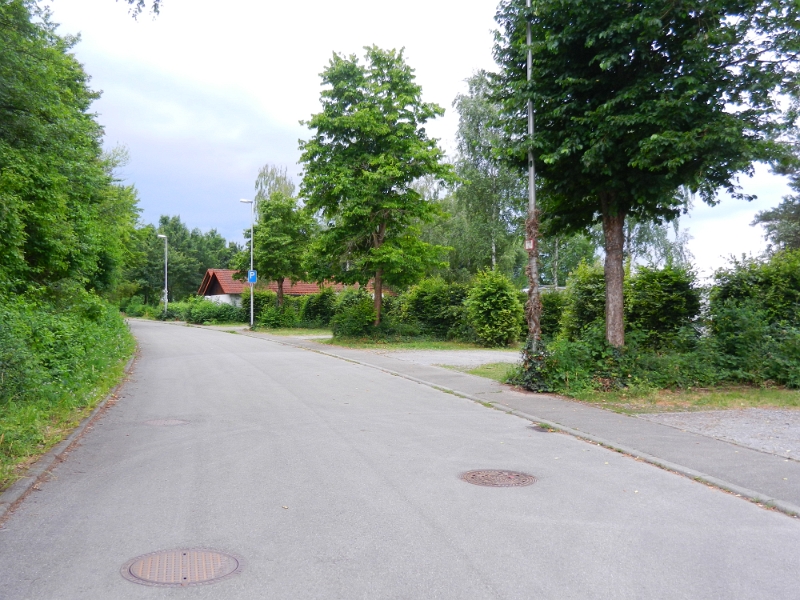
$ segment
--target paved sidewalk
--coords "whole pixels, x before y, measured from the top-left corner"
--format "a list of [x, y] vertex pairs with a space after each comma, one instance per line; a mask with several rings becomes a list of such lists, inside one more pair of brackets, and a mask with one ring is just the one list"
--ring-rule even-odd
[[617, 449], [692, 477], [699, 478], [752, 499], [773, 504], [785, 512], [800, 514], [800, 462], [638, 418], [597, 408], [551, 395], [522, 392], [491, 380], [439, 367], [414, 363], [384, 354], [317, 343], [309, 340], [244, 331], [245, 335], [257, 337], [369, 365], [426, 383], [515, 413], [530, 420], [554, 425], [567, 432]]

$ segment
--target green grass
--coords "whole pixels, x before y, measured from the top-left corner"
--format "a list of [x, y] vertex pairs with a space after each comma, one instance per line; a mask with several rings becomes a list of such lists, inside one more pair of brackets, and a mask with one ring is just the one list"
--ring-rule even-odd
[[316, 328], [272, 328], [256, 326], [255, 330], [261, 332], [281, 336], [332, 336], [332, 332], [330, 329]]
[[0, 490], [5, 489], [22, 476], [30, 465], [69, 434], [107, 395], [110, 390], [119, 383], [124, 375], [124, 366], [135, 350], [135, 341], [120, 319], [118, 323], [109, 321], [99, 324], [86, 321], [82, 323], [85, 333], [78, 333], [72, 337], [73, 344], [61, 350], [72, 354], [49, 354], [52, 361], [60, 359], [71, 367], [60, 376], [44, 377], [37, 388], [25, 394], [0, 402]]
[[[781, 387], [726, 386], [714, 388], [693, 388], [677, 390], [662, 390], [632, 387], [623, 390], [607, 392], [599, 391], [582, 391], [564, 395], [575, 400], [627, 414], [710, 410], [724, 410], [748, 408], [800, 408], [800, 391]], [[475, 368], [467, 368], [443, 365], [447, 368], [483, 377], [504, 383], [513, 365], [506, 363], [488, 363]]]
[[726, 387], [676, 390], [630, 389], [610, 392], [586, 391], [571, 395], [574, 399], [624, 413], [674, 412], [680, 411], [721, 410], [749, 408], [800, 408], [800, 391], [779, 387], [728, 386]]
[[[358, 338], [334, 338], [321, 342], [331, 345], [359, 349], [407, 350], [473, 350], [477, 349], [486, 350], [488, 349], [471, 343], [452, 341], [422, 340], [396, 341], [389, 341]], [[516, 349], [516, 347], [510, 347], [503, 350]]]
[[501, 383], [505, 382], [514, 366], [513, 364], [504, 362], [498, 363], [487, 363], [474, 368], [448, 365], [441, 365], [446, 368], [466, 373], [483, 377], [497, 381]]

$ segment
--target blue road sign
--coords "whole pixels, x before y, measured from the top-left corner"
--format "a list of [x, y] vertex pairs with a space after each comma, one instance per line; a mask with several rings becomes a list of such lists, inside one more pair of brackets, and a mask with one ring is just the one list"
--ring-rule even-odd
[[256, 283], [257, 279], [257, 274], [256, 270], [249, 270], [248, 273], [248, 283]]

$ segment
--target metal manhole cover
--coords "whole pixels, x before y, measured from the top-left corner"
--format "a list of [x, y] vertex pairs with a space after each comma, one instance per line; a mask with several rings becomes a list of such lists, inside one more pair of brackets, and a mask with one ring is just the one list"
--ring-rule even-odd
[[184, 587], [214, 583], [239, 572], [241, 565], [241, 559], [215, 550], [192, 548], [154, 552], [130, 560], [121, 568], [121, 574], [125, 579], [139, 584], [162, 587]]
[[531, 485], [536, 482], [536, 477], [525, 473], [503, 470], [474, 470], [462, 474], [461, 479], [467, 482], [475, 485], [491, 487], [519, 487]]
[[177, 419], [161, 419], [157, 420], [149, 420], [144, 423], [153, 426], [173, 426], [184, 425], [189, 423], [189, 421]]

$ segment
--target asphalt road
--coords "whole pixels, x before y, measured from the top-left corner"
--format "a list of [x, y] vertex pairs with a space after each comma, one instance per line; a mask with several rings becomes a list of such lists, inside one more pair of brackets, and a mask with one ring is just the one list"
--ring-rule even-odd
[[[38, 491], [33, 492], [0, 530], [0, 596], [3, 600], [202, 598], [248, 599], [503, 598], [731, 598], [796, 599], [800, 576], [800, 521], [564, 434], [538, 432], [524, 420], [359, 364], [239, 335], [157, 323], [133, 322], [141, 353], [120, 398]], [[187, 547], [211, 548], [242, 557], [242, 572], [215, 584], [180, 589], [147, 587], [122, 579], [119, 569], [130, 559], [153, 551]], [[510, 469], [534, 474], [539, 480], [527, 488], [491, 488], [469, 485], [458, 476], [471, 469]], [[188, 420], [184, 425], [150, 425], [148, 420]]]

